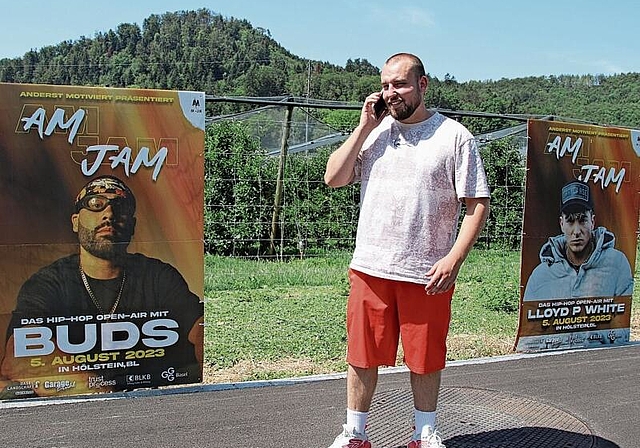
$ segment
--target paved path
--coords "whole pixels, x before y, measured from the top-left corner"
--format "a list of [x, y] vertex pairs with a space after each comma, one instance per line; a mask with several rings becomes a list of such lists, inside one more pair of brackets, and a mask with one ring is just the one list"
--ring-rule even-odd
[[[0, 418], [3, 422], [0, 443], [4, 447], [160, 447], [327, 448], [343, 423], [345, 408], [345, 379], [338, 376], [300, 380], [214, 385], [202, 385], [152, 391], [140, 391], [87, 398], [8, 401], [0, 402]], [[640, 343], [623, 347], [555, 353], [542, 356], [510, 356], [449, 364], [443, 375], [439, 420], [448, 447], [571, 448], [640, 448]], [[377, 440], [374, 448], [391, 448], [408, 435], [410, 412], [408, 375], [404, 369], [388, 369], [380, 378], [370, 423]]]

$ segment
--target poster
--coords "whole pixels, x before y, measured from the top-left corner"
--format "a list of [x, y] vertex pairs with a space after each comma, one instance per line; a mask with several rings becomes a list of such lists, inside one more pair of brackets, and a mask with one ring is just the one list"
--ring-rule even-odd
[[633, 282], [635, 268], [639, 211], [639, 178], [640, 132], [627, 129], [551, 121], [529, 120], [528, 127], [527, 173], [521, 263], [519, 324], [516, 351], [529, 352], [623, 344], [629, 341]]
[[0, 397], [4, 399], [106, 392], [198, 382], [202, 380], [202, 361], [204, 258], [203, 251], [204, 93], [193, 92], [39, 85], [0, 84], [0, 266]]

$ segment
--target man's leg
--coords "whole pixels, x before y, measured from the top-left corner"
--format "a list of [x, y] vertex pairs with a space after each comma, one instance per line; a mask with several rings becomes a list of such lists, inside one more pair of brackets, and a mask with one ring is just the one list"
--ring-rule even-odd
[[426, 374], [418, 374], [411, 372], [410, 377], [415, 409], [424, 412], [433, 412], [436, 410], [439, 393], [441, 376], [441, 370]]
[[343, 427], [344, 431], [336, 437], [333, 444], [328, 448], [346, 448], [350, 447], [365, 448], [371, 448], [371, 444], [367, 439], [365, 430], [373, 395], [377, 384], [378, 372], [378, 367], [368, 368], [361, 368], [355, 367], [349, 364], [347, 371], [347, 402], [346, 423]]
[[453, 289], [441, 294], [427, 296], [422, 285], [408, 284], [403, 295], [404, 301], [398, 301], [402, 306], [399, 312], [405, 362], [411, 371], [410, 378], [414, 404], [414, 433], [408, 447], [441, 446], [436, 435], [436, 412], [440, 388], [441, 372], [446, 364], [446, 341], [450, 320]]
[[378, 367], [368, 368], [359, 368], [349, 365], [347, 372], [347, 407], [351, 410], [361, 412], [368, 412], [370, 408], [373, 396], [376, 388], [378, 376]]
[[440, 386], [441, 370], [425, 374], [418, 374], [411, 372], [410, 376], [411, 380], [411, 384], [414, 400], [414, 418], [415, 424], [414, 433], [411, 440], [407, 446], [408, 448], [423, 447], [444, 447], [439, 436], [435, 434], [436, 428], [436, 411]]
[[[371, 276], [349, 269], [349, 279], [351, 288], [347, 304], [347, 403], [346, 422], [343, 433], [338, 436], [330, 448], [339, 448], [354, 447], [371, 448], [365, 430], [372, 399], [377, 385], [379, 365], [393, 365], [397, 352], [399, 331], [394, 297], [391, 293], [390, 281]], [[357, 365], [374, 367], [355, 367]]]

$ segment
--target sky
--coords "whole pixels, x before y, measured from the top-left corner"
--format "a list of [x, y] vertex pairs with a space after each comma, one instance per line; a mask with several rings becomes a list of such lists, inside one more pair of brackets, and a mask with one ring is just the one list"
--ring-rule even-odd
[[280, 45], [298, 57], [344, 66], [348, 60], [365, 59], [380, 69], [388, 56], [401, 51], [414, 53], [422, 59], [428, 73], [442, 79], [448, 74], [460, 82], [519, 78], [531, 76], [599, 74], [608, 75], [640, 71], [640, 49], [636, 46], [640, 35], [640, 3], [636, 0], [538, 0], [534, 1], [502, 0], [415, 0], [393, 1], [363, 0], [237, 0], [218, 1], [166, 0], [110, 0], [97, 2], [74, 0], [55, 2], [48, 0], [6, 1], [0, 16], [0, 58], [18, 57], [30, 50], [87, 37], [116, 28], [120, 23], [135, 23], [142, 27], [145, 18], [153, 14], [206, 8], [227, 18], [247, 19], [254, 27], [265, 28]]

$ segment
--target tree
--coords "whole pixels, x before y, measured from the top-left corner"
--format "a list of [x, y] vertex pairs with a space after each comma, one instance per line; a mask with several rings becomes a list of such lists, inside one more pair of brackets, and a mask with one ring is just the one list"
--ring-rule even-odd
[[522, 151], [520, 143], [517, 138], [511, 138], [494, 141], [486, 145], [481, 149], [481, 153], [490, 186], [492, 186], [491, 203], [500, 205], [492, 207], [481, 240], [486, 246], [496, 246], [511, 249], [517, 249], [520, 244], [524, 199], [524, 185], [525, 171]]
[[242, 125], [231, 121], [222, 121], [207, 128], [205, 142], [205, 248], [207, 252], [225, 255], [249, 255], [258, 256], [264, 253], [268, 245], [268, 236], [271, 209], [267, 205], [273, 197], [275, 178], [275, 165], [270, 162], [256, 140], [248, 136]]
[[345, 71], [352, 73], [359, 76], [379, 76], [380, 70], [367, 61], [367, 59], [360, 59], [358, 58], [354, 60], [348, 59], [345, 66]]

